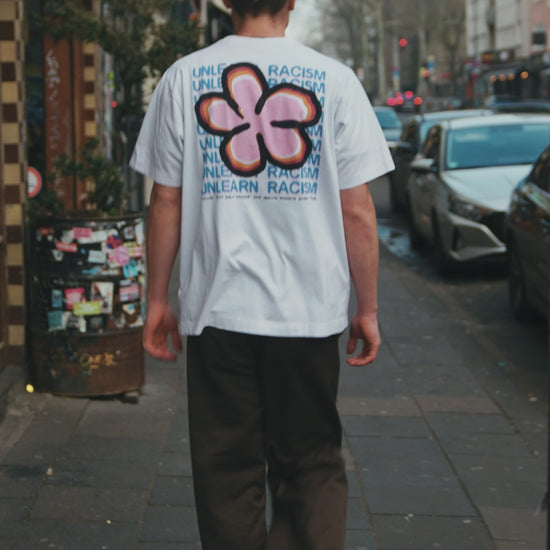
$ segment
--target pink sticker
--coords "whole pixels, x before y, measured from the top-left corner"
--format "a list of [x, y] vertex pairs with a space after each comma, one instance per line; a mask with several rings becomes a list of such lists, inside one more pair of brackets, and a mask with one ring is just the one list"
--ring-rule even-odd
[[134, 282], [126, 286], [121, 285], [120, 290], [120, 302], [128, 302], [133, 301], [139, 299], [140, 295], [140, 288], [138, 283]]
[[64, 290], [66, 306], [66, 309], [72, 310], [75, 303], [77, 303], [85, 301], [85, 289], [81, 287], [76, 288], [68, 288]]
[[115, 260], [120, 266], [124, 266], [125, 265], [129, 262], [130, 258], [130, 254], [127, 248], [123, 246], [120, 246], [115, 249], [114, 254]]
[[143, 257], [143, 256], [145, 252], [145, 247], [142, 245], [136, 245], [132, 247], [131, 252], [131, 256], [134, 258], [138, 258]]
[[92, 229], [89, 227], [74, 227], [73, 229], [74, 239], [91, 238], [92, 236]]
[[78, 251], [78, 245], [75, 243], [67, 243], [59, 241], [56, 241], [55, 246], [56, 249], [62, 251], [62, 252], [75, 253]]

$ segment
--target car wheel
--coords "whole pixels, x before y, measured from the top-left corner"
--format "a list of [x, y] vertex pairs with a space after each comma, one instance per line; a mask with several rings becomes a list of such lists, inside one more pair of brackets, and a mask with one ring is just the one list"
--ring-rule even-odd
[[412, 211], [412, 206], [409, 198], [407, 208], [408, 232], [410, 245], [413, 250], [417, 250], [421, 248], [422, 240], [417, 228]]
[[451, 274], [454, 263], [445, 250], [439, 226], [436, 220], [433, 220], [433, 249], [435, 265], [439, 275], [446, 277]]
[[507, 255], [508, 265], [508, 286], [510, 303], [514, 317], [521, 322], [525, 322], [533, 320], [536, 316], [535, 310], [529, 303], [527, 299], [526, 284], [518, 249], [512, 241], [508, 245]]

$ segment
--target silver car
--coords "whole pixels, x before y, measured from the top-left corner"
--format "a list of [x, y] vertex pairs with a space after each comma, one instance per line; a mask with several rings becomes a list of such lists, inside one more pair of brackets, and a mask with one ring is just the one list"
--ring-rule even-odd
[[421, 151], [411, 165], [411, 173], [408, 181], [410, 238], [413, 247], [424, 241], [432, 245], [437, 266], [441, 274], [448, 274], [455, 264], [488, 258], [505, 257], [505, 217], [512, 191], [519, 181], [527, 175], [536, 159], [550, 142], [550, 115], [503, 114], [486, 117], [467, 118], [443, 121], [430, 129]]

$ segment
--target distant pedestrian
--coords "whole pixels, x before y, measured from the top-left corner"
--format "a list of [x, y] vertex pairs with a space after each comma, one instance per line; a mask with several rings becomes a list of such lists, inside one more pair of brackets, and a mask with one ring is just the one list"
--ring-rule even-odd
[[[338, 338], [348, 324], [350, 272], [359, 306], [351, 321], [347, 352], [353, 355], [360, 340], [363, 348], [347, 362], [357, 367], [374, 361], [380, 344], [377, 316], [378, 243], [375, 212], [367, 183], [394, 168], [384, 137], [361, 84], [349, 68], [284, 36], [294, 0], [223, 0], [231, 9], [236, 34], [178, 60], [163, 76], [153, 95], [130, 165], [154, 179], [147, 230], [148, 281], [144, 347], [152, 356], [173, 361], [182, 347], [178, 333], [187, 335], [187, 366], [191, 455], [197, 511], [203, 550], [340, 550], [344, 548], [347, 486], [341, 447], [341, 426], [336, 404], [339, 369]], [[168, 303], [168, 281], [180, 246], [179, 321]], [[273, 523], [266, 527], [266, 469], [273, 500]]]

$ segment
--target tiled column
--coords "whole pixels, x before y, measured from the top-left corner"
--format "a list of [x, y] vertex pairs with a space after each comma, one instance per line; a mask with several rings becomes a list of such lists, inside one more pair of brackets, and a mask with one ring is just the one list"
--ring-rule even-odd
[[4, 364], [23, 364], [25, 359], [25, 303], [24, 280], [24, 207], [27, 171], [26, 162], [26, 140], [24, 118], [24, 85], [23, 0], [0, 0], [0, 200], [0, 271], [1, 298], [0, 309], [2, 333], [0, 340], [2, 347], [0, 351], [0, 369], [4, 360]]

